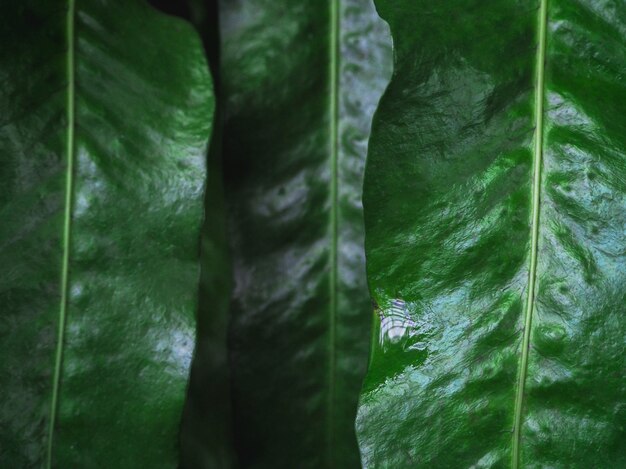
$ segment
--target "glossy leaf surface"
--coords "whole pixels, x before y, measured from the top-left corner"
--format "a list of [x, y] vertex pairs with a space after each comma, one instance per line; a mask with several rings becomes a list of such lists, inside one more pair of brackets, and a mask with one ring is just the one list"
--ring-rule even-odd
[[368, 1], [225, 0], [221, 2], [222, 78], [224, 113], [224, 153], [235, 279], [233, 298], [231, 340], [236, 445], [242, 467], [285, 468], [357, 467], [359, 458], [353, 427], [356, 403], [366, 365], [371, 307], [365, 281], [362, 241], [361, 180], [371, 115], [384, 86], [391, 65], [387, 31]]
[[3, 2], [1, 7], [0, 104], [2, 123], [0, 130], [0, 318], [0, 467], [112, 468], [176, 467], [178, 432], [194, 340], [198, 274], [198, 244], [205, 179], [205, 155], [210, 132], [213, 98], [208, 70], [199, 39], [189, 26], [152, 10], [142, 1], [81, 0], [66, 2]]
[[626, 9], [623, 1], [559, 0], [520, 2], [511, 0], [432, 2], [408, 0], [377, 0], [378, 10], [391, 26], [395, 49], [395, 74], [375, 116], [366, 171], [364, 194], [368, 280], [377, 308], [374, 337], [375, 346], [358, 413], [357, 428], [364, 467], [428, 467], [622, 467], [626, 465], [624, 388], [626, 313], [626, 121], [623, 110], [626, 99]]

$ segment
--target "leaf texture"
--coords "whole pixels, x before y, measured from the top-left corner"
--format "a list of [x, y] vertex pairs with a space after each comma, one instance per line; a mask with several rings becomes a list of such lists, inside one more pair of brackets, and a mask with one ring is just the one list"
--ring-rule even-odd
[[377, 112], [371, 137], [364, 191], [368, 282], [378, 310], [374, 322], [374, 348], [358, 411], [357, 430], [364, 467], [581, 467], [625, 467], [624, 424], [624, 335], [626, 331], [626, 185], [626, 122], [622, 108], [626, 98], [626, 5], [620, 0], [467, 1], [438, 2], [377, 0], [378, 12], [390, 23], [395, 49], [394, 75]]
[[0, 309], [0, 382], [0, 467], [174, 467], [177, 463], [177, 437], [194, 339], [198, 273], [197, 251], [205, 176], [205, 158], [213, 105], [211, 84], [200, 41], [188, 25], [155, 12], [140, 1], [78, 0], [5, 2], [1, 3], [0, 103], [2, 118], [0, 130]]
[[361, 202], [362, 171], [371, 116], [387, 79], [391, 64], [387, 32], [370, 3], [352, 0], [319, 2], [250, 0], [221, 1], [222, 75], [224, 114], [224, 157], [235, 277], [230, 338], [236, 445], [242, 467], [292, 468], [357, 467], [359, 459], [353, 427], [356, 404], [367, 359], [370, 304], [365, 283]]

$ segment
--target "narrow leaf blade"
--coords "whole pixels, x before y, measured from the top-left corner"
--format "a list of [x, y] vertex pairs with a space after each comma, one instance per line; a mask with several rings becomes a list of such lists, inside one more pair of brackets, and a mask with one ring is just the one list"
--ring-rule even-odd
[[623, 183], [626, 142], [622, 116], [616, 109], [626, 98], [626, 87], [619, 80], [626, 68], [623, 38], [625, 21], [614, 2], [542, 0], [529, 4], [514, 2], [452, 2], [443, 6], [420, 2], [378, 1], [381, 13], [390, 23], [396, 46], [394, 78], [378, 110], [370, 145], [364, 193], [369, 283], [377, 306], [373, 357], [362, 396], [357, 425], [364, 467], [618, 467], [624, 464], [623, 405], [625, 396], [620, 370], [624, 370], [623, 338], [625, 330], [623, 292], [625, 270]]
[[[142, 1], [116, 2], [77, 1], [73, 13], [57, 5], [50, 12], [37, 1], [4, 10], [13, 24], [8, 34], [26, 41], [3, 57], [2, 67], [12, 85], [3, 96], [3, 108], [8, 114], [24, 109], [33, 109], [22, 119], [13, 118], [2, 130], [2, 155], [10, 163], [2, 166], [4, 212], [10, 221], [2, 250], [3, 340], [3, 388], [2, 413], [10, 417], [2, 427], [2, 464], [12, 468], [48, 465], [55, 467], [174, 467], [177, 463], [177, 437], [194, 339], [198, 273], [198, 242], [205, 177], [205, 158], [213, 101], [211, 85], [200, 42], [189, 26], [148, 9]], [[67, 301], [61, 337], [56, 335], [63, 286], [61, 281], [62, 258], [67, 255]], [[66, 253], [62, 243], [67, 180], [71, 202]], [[28, 355], [23, 347], [34, 351], [31, 365], [16, 375], [13, 364]], [[54, 351], [60, 345], [59, 380], [53, 381]], [[24, 342], [12, 349], [10, 337], [20, 335]], [[51, 389], [57, 388], [57, 407], [51, 408]], [[73, 99], [73, 124], [64, 117]], [[29, 271], [33, 279], [12, 274]], [[67, 61], [71, 49], [75, 61]]]
[[221, 1], [222, 69], [225, 123], [224, 132], [224, 154], [234, 262], [235, 286], [233, 297], [231, 341], [236, 445], [242, 467], [357, 467], [359, 459], [353, 427], [356, 402], [367, 359], [370, 304], [365, 283], [360, 198], [364, 156], [371, 114], [388, 77], [390, 63], [387, 35], [369, 2], [341, 1], [308, 2], [304, 1]]

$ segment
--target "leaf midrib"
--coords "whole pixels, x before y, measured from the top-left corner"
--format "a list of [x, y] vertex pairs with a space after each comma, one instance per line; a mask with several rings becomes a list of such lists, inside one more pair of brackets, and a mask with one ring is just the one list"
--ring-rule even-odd
[[545, 85], [545, 63], [547, 16], [547, 0], [540, 0], [539, 19], [539, 42], [537, 50], [535, 108], [535, 131], [532, 194], [531, 246], [529, 276], [522, 344], [522, 352], [514, 412], [514, 424], [512, 448], [512, 469], [518, 469], [520, 465], [522, 416], [525, 385], [528, 369], [528, 359], [530, 347], [530, 340], [535, 294], [537, 267], [539, 229], [541, 169], [543, 154], [543, 124]]
[[71, 213], [73, 185], [74, 151], [75, 144], [74, 139], [75, 115], [75, 64], [74, 60], [75, 38], [75, 0], [68, 0], [68, 6], [66, 19], [67, 67], [66, 71], [68, 80], [66, 110], [67, 125], [66, 134], [67, 141], [66, 152], [66, 176], [64, 206], [61, 279], [61, 296], [58, 321], [57, 337], [52, 388], [51, 409], [49, 425], [46, 467], [50, 469], [52, 465], [53, 438], [56, 421], [58, 405], [65, 329], [67, 311], [69, 278], [69, 260], [71, 225]]
[[328, 356], [329, 354], [327, 417], [327, 444], [329, 465], [333, 467], [334, 429], [334, 423], [333, 419], [334, 411], [336, 359], [336, 333], [338, 258], [337, 252], [338, 242], [338, 216], [337, 212], [338, 196], [338, 117], [339, 33], [339, 0], [330, 0], [330, 35], [329, 46], [330, 62], [329, 71], [330, 91], [329, 95], [330, 123], [330, 160], [331, 170], [330, 193], [331, 204], [330, 211], [331, 238], [330, 259], [329, 323], [329, 333]]

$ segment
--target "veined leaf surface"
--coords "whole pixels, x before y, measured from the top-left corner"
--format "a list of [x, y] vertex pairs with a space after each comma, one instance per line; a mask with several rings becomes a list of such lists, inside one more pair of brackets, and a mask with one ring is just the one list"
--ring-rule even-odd
[[366, 366], [371, 305], [365, 282], [360, 198], [365, 151], [371, 116], [386, 83], [391, 63], [387, 31], [369, 1], [227, 0], [221, 2], [222, 76], [224, 115], [224, 156], [235, 273], [231, 341], [236, 445], [242, 467], [287, 468], [357, 467], [359, 459], [353, 427], [357, 398]]
[[0, 129], [0, 358], [0, 467], [120, 468], [177, 466], [177, 438], [194, 339], [198, 273], [197, 253], [205, 176], [205, 153], [210, 132], [213, 97], [208, 70], [199, 39], [189, 26], [152, 10], [140, 1], [75, 0], [43, 2], [30, 1], [1, 3], [0, 106], [2, 121]]
[[378, 11], [390, 24], [395, 46], [395, 74], [375, 116], [366, 171], [364, 194], [368, 280], [377, 308], [373, 356], [359, 406], [357, 429], [364, 467], [414, 468], [507, 467], [626, 467], [625, 403], [626, 245], [626, 6], [622, 0], [454, 1], [377, 0]]

